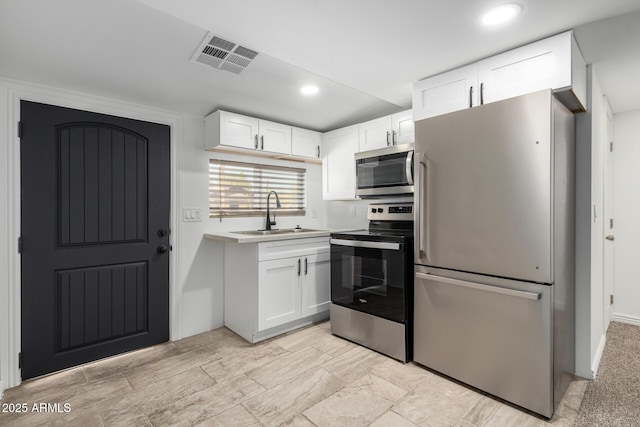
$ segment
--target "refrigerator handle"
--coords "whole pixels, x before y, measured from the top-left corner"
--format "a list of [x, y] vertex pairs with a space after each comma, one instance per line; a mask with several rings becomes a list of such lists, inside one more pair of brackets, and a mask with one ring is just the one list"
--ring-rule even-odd
[[405, 174], [408, 186], [409, 185], [413, 185], [414, 183], [413, 170], [413, 163], [414, 151], [410, 151], [407, 157], [406, 161], [405, 170]]
[[534, 292], [522, 291], [477, 283], [456, 279], [439, 276], [418, 272], [416, 272], [416, 278], [428, 280], [474, 289], [488, 292], [516, 297], [527, 299], [535, 301], [540, 300], [542, 294]]
[[417, 196], [417, 206], [415, 210], [414, 226], [416, 229], [415, 247], [414, 249], [416, 262], [420, 263], [424, 258], [428, 259], [427, 246], [423, 244], [426, 240], [425, 236], [426, 232], [426, 227], [425, 222], [428, 201], [426, 180], [427, 174], [427, 159], [425, 154], [421, 153], [414, 153], [416, 159], [415, 178], [415, 193]]

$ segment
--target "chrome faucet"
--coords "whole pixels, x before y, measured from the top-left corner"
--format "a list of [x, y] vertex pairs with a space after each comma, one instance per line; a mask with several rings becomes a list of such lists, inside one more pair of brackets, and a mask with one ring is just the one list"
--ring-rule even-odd
[[275, 218], [275, 213], [274, 215], [274, 219], [275, 220], [271, 221], [270, 216], [270, 198], [271, 194], [274, 194], [276, 198], [276, 202], [277, 208], [281, 208], [281, 204], [278, 195], [276, 191], [270, 191], [268, 194], [267, 198], [267, 202], [266, 221], [265, 230], [271, 230], [271, 225], [276, 225]]

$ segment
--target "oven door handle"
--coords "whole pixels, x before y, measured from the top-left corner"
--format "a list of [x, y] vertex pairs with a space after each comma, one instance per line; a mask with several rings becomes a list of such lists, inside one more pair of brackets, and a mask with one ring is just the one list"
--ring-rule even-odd
[[339, 239], [331, 238], [330, 243], [334, 245], [355, 247], [366, 248], [379, 249], [396, 250], [400, 250], [402, 244], [394, 242], [375, 242], [369, 241], [353, 240]]

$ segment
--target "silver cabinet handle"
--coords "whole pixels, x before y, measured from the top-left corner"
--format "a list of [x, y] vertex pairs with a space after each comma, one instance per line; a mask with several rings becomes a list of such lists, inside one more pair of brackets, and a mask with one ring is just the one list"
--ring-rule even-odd
[[614, 241], [615, 238], [614, 235], [607, 235], [605, 238], [605, 239], [610, 241]]
[[357, 247], [366, 248], [379, 249], [400, 250], [400, 243], [390, 242], [380, 242], [368, 241], [352, 240], [340, 239], [330, 238], [330, 244], [341, 246]]
[[483, 105], [484, 103], [484, 83], [481, 83], [480, 86], [480, 105]]
[[317, 158], [320, 158], [320, 145], [317, 145]]
[[258, 148], [258, 135], [257, 133], [254, 137], [255, 147], [256, 151]]
[[473, 86], [470, 86], [469, 93], [469, 108], [473, 107], [472, 100]]
[[304, 267], [304, 274], [307, 275], [308, 273], [308, 260], [305, 256]]
[[393, 145], [397, 145], [397, 133], [394, 129], [392, 132], [392, 143]]
[[387, 146], [390, 146], [391, 145], [390, 138], [390, 133], [388, 130], [386, 133], [386, 138]]
[[298, 268], [297, 275], [300, 276], [301, 274], [301, 259], [298, 259]]
[[542, 297], [540, 293], [530, 292], [504, 288], [495, 286], [482, 284], [456, 279], [449, 278], [418, 272], [416, 272], [416, 278], [429, 280], [442, 283], [484, 291], [505, 295], [528, 299], [531, 300], [538, 300]]
[[261, 148], [259, 149], [264, 150], [264, 137], [262, 134], [260, 137], [261, 144]]

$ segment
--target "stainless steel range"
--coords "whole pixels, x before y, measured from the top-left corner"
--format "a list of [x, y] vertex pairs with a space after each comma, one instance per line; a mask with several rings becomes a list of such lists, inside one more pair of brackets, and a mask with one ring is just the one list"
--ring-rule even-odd
[[368, 209], [369, 229], [331, 234], [331, 299], [330, 316], [332, 333], [402, 361], [412, 361], [413, 277], [413, 203], [394, 203], [390, 204], [370, 204]]

